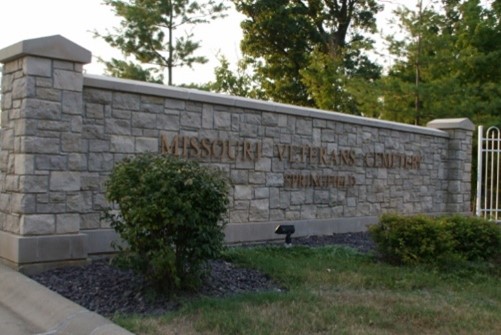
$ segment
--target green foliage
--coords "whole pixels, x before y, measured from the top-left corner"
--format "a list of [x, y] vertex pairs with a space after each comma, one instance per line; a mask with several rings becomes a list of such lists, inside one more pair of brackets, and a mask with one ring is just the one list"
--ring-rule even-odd
[[383, 214], [379, 223], [371, 226], [369, 230], [383, 258], [393, 264], [444, 264], [464, 261], [489, 260], [501, 253], [501, 228], [495, 224], [479, 218], [458, 216], [435, 218], [422, 215], [412, 216], [403, 216], [395, 214]]
[[493, 125], [501, 122], [499, 111], [501, 107], [500, 91], [501, 71], [494, 60], [501, 56], [501, 36], [500, 13], [496, 9], [496, 4], [482, 3], [478, 0], [466, 0], [464, 1], [444, 1], [441, 7], [428, 3], [415, 10], [401, 8], [395, 12], [397, 23], [396, 28], [402, 34], [388, 37], [389, 51], [395, 60], [390, 68], [387, 76], [383, 81], [383, 95], [385, 104], [382, 113], [382, 118], [422, 125], [433, 119], [440, 118], [469, 117], [475, 124]]
[[466, 260], [473, 261], [490, 259], [501, 253], [501, 227], [494, 222], [475, 217], [466, 217], [457, 215], [455, 216], [442, 218], [446, 223], [448, 231], [450, 232], [455, 243], [454, 252], [463, 256]]
[[385, 259], [391, 263], [404, 264], [433, 263], [450, 255], [453, 249], [453, 242], [451, 236], [444, 228], [442, 223], [424, 215], [406, 217], [395, 214], [384, 214], [380, 219], [379, 223], [370, 227], [369, 230], [377, 246], [378, 250]]
[[180, 288], [195, 288], [198, 284], [203, 272], [207, 260], [217, 257], [223, 248], [223, 221], [228, 202], [228, 183], [220, 172], [200, 165], [192, 161], [184, 161], [174, 157], [146, 154], [126, 159], [115, 166], [107, 183], [106, 196], [108, 200], [118, 204], [121, 213], [115, 216], [110, 210], [107, 216], [111, 221], [111, 225], [126, 243], [126, 246], [117, 246], [120, 252], [119, 261], [144, 274], [158, 289], [169, 291]]
[[[113, 47], [117, 48], [126, 56], [132, 56], [141, 64], [129, 63], [123, 63], [118, 65], [128, 65], [128, 68], [136, 68], [148, 63], [149, 68], [139, 71], [125, 72], [129, 74], [134, 73], [140, 73], [139, 77], [133, 79], [144, 79], [144, 72], [151, 72], [147, 77], [154, 78], [156, 82], [161, 77], [155, 77], [152, 71], [163, 72], [164, 68], [168, 70], [168, 84], [172, 86], [172, 71], [174, 67], [187, 66], [191, 67], [195, 63], [206, 63], [207, 59], [203, 56], [196, 56], [195, 53], [200, 46], [200, 42], [194, 40], [193, 32], [183, 31], [184, 36], [178, 33], [181, 28], [186, 26], [207, 23], [222, 16], [227, 8], [223, 1], [211, 0], [204, 1], [188, 0], [104, 0], [105, 4], [111, 6], [117, 16], [122, 18], [120, 27], [102, 34], [95, 32], [95, 36], [102, 38]], [[117, 65], [112, 62], [106, 63], [107, 67]], [[124, 71], [119, 71], [114, 74], [120, 74]]]
[[229, 61], [223, 56], [218, 57], [219, 65], [214, 70], [215, 78], [215, 82], [210, 82], [204, 85], [196, 87], [197, 88], [218, 93], [223, 93], [235, 96], [247, 97], [249, 98], [266, 100], [266, 94], [259, 87], [256, 73], [252, 75], [247, 72], [247, 65], [243, 60], [238, 63], [236, 71], [231, 71]]
[[[271, 0], [233, 0], [237, 10], [247, 17], [241, 24], [244, 36], [241, 45], [246, 62], [255, 69], [261, 88], [271, 100], [299, 105], [320, 107], [316, 102], [324, 103], [328, 98], [323, 96], [323, 92], [329, 92], [331, 85], [340, 86], [329, 81], [329, 76], [335, 73], [349, 77], [358, 76], [368, 79], [380, 76], [380, 68], [368, 59], [364, 51], [372, 46], [372, 41], [366, 37], [367, 33], [375, 32], [376, 25], [375, 16], [381, 8], [377, 1], [369, 0], [359, 1], [351, 0], [341, 1], [333, 0], [311, 1]], [[328, 63], [318, 64], [322, 57], [310, 58], [314, 50], [319, 54], [329, 55], [328, 60], [335, 58], [340, 61], [335, 64], [341, 68], [329, 72], [327, 76], [323, 76], [321, 71], [317, 71], [318, 66], [332, 66]], [[305, 82], [301, 72], [310, 66], [313, 67]], [[330, 104], [343, 106], [350, 102]], [[341, 92], [338, 87], [334, 87], [335, 92]], [[316, 100], [312, 97], [312, 93], [316, 94]]]
[[144, 68], [140, 65], [134, 63], [130, 61], [124, 61], [113, 58], [107, 62], [100, 59], [105, 65], [106, 73], [114, 77], [157, 83], [162, 83], [164, 78], [162, 73], [158, 73], [161, 72], [158, 68]]

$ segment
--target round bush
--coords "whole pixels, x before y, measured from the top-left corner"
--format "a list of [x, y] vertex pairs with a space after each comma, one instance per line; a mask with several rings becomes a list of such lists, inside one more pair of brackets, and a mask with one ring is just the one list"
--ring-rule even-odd
[[455, 248], [454, 252], [459, 254], [467, 260], [473, 261], [480, 260], [487, 260], [492, 258], [501, 253], [501, 226], [493, 222], [477, 217], [469, 217], [457, 215], [443, 218], [455, 242]]
[[398, 264], [434, 263], [451, 255], [453, 250], [454, 243], [450, 234], [445, 228], [445, 224], [424, 215], [409, 216], [405, 216], [394, 214], [385, 214], [381, 216], [379, 223], [370, 227], [369, 231], [375, 242], [378, 250], [381, 254], [388, 262]]
[[112, 226], [126, 243], [117, 247], [120, 251], [118, 259], [122, 263], [144, 274], [158, 289], [170, 291], [181, 288], [194, 288], [199, 284], [207, 260], [217, 257], [223, 248], [224, 236], [224, 216], [227, 210], [228, 200], [228, 182], [221, 172], [201, 165], [193, 161], [186, 161], [175, 157], [146, 154], [126, 159], [114, 167], [106, 186], [106, 196], [108, 200], [117, 204], [119, 209], [119, 214], [114, 214], [110, 209], [106, 215]]

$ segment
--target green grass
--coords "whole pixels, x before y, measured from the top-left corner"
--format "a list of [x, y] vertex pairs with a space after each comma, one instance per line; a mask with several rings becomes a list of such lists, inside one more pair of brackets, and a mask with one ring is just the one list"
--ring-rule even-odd
[[451, 267], [446, 270], [421, 267], [396, 267], [377, 262], [369, 255], [360, 254], [350, 249], [337, 247], [326, 247], [313, 249], [302, 247], [286, 249], [280, 247], [230, 248], [225, 257], [236, 263], [258, 269], [268, 274], [289, 290], [281, 293], [274, 292], [240, 295], [227, 298], [203, 298], [187, 302], [181, 310], [161, 317], [148, 317], [126, 316], [117, 317], [113, 320], [137, 334], [501, 334], [501, 280], [500, 270], [487, 264], [476, 264]]

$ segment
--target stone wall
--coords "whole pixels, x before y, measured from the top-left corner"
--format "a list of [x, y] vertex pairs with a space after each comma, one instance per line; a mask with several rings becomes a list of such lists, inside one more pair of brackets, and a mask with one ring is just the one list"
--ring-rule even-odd
[[168, 154], [195, 160], [225, 170], [233, 185], [230, 196], [229, 224], [225, 233], [228, 242], [258, 241], [275, 238], [274, 229], [278, 223], [293, 223], [296, 227], [296, 236], [363, 230], [385, 212], [442, 214], [448, 212], [469, 213], [472, 123], [467, 119], [435, 120], [425, 128], [322, 111], [165, 86], [82, 74], [82, 65], [90, 61], [90, 53], [60, 36], [24, 41], [0, 51], [0, 61], [5, 63], [2, 84], [2, 125], [0, 163], [0, 258], [16, 266], [84, 259], [90, 255], [111, 251], [109, 242], [117, 237], [99, 218], [103, 208], [108, 207], [104, 197], [104, 184], [114, 164], [127, 156], [145, 152]]

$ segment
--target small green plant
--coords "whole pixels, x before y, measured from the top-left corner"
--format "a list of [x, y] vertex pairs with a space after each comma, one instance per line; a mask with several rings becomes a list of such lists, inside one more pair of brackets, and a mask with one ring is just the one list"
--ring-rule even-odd
[[224, 234], [224, 219], [228, 203], [228, 182], [221, 172], [201, 165], [197, 162], [182, 160], [174, 157], [149, 154], [145, 154], [126, 159], [115, 166], [106, 185], [106, 196], [108, 200], [117, 204], [119, 208], [119, 214], [115, 214], [110, 208], [105, 215], [111, 221], [111, 225], [126, 243], [115, 247], [120, 251], [118, 257], [119, 263], [124, 264], [143, 274], [160, 290], [169, 292], [176, 289], [191, 289], [198, 285], [208, 259], [217, 257], [223, 248]]
[[369, 230], [377, 246], [378, 251], [389, 263], [403, 264], [433, 263], [446, 257], [450, 256], [453, 250], [453, 241], [449, 232], [444, 227], [444, 223], [435, 220], [427, 216], [422, 215], [412, 216], [403, 216], [395, 214], [385, 214], [381, 216], [379, 223], [370, 227]]
[[494, 223], [475, 217], [467, 217], [458, 215], [435, 218], [422, 215], [410, 216], [404, 216], [396, 214], [383, 214], [379, 223], [370, 227], [369, 230], [377, 246], [378, 250], [385, 260], [397, 264], [422, 264], [455, 263], [465, 261], [490, 260], [501, 252], [501, 231], [499, 226]]

